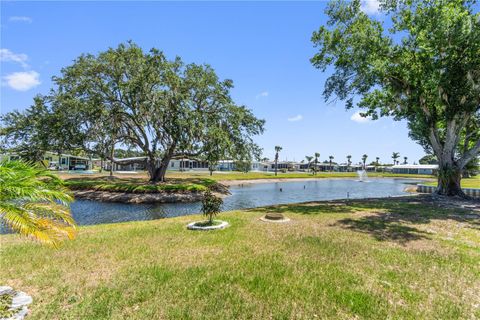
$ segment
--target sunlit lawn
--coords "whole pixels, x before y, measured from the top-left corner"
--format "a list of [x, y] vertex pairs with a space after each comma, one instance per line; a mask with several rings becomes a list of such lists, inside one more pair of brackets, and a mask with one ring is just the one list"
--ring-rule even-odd
[[[463, 188], [480, 188], [480, 175], [477, 175], [477, 176], [470, 178], [465, 178], [461, 180], [462, 189]], [[428, 185], [437, 186], [437, 181], [432, 181], [428, 183], [426, 184]]]
[[[221, 213], [220, 218], [230, 222], [232, 226], [222, 231], [204, 232], [187, 231], [184, 225], [200, 216], [190, 216], [160, 220], [82, 227], [77, 238], [58, 250], [42, 247], [13, 235], [1, 236], [0, 283], [28, 292], [34, 297], [30, 319], [323, 319], [472, 319], [480, 317], [480, 215], [458, 209], [445, 209], [434, 207], [422, 198], [368, 201], [315, 203]], [[282, 212], [293, 220], [285, 224], [266, 223], [258, 220], [266, 212]]]
[[[303, 178], [350, 178], [358, 176], [356, 172], [319, 172], [315, 175], [304, 172], [291, 172], [284, 173], [278, 172], [276, 177], [273, 172], [250, 172], [246, 173], [236, 172], [216, 172], [211, 176], [205, 172], [168, 172], [167, 177], [177, 178], [194, 177], [208, 177], [217, 180], [242, 180], [263, 179], [282, 178], [280, 179]], [[369, 172], [368, 177], [400, 177], [423, 178], [433, 178], [429, 175], [408, 175], [374, 172]]]

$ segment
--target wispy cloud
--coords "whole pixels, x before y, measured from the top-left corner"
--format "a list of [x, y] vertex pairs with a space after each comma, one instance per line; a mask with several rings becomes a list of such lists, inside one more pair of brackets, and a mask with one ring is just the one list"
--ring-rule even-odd
[[360, 114], [360, 112], [356, 112], [349, 118], [353, 121], [359, 123], [366, 123], [371, 121], [372, 120], [371, 117], [362, 117]]
[[0, 61], [5, 62], [15, 62], [20, 64], [23, 68], [27, 68], [28, 66], [26, 62], [28, 60], [28, 56], [25, 54], [20, 53], [20, 54], [15, 53], [7, 49], [2, 48], [1, 50], [0, 48]]
[[263, 97], [267, 97], [269, 96], [269, 92], [268, 91], [264, 91], [256, 95], [256, 99], [262, 98]]
[[31, 89], [37, 86], [41, 83], [39, 79], [39, 73], [32, 71], [27, 71], [25, 72], [15, 72], [7, 75], [3, 77], [4, 82], [3, 84], [15, 90], [20, 91], [26, 91]]
[[361, 3], [361, 10], [367, 14], [378, 14], [380, 9], [380, 2], [377, 0], [362, 0]]
[[304, 117], [300, 114], [297, 115], [293, 117], [288, 118], [287, 120], [291, 122], [301, 121], [303, 118]]
[[9, 21], [14, 22], [20, 22], [31, 23], [33, 22], [32, 18], [25, 16], [13, 16], [9, 18]]

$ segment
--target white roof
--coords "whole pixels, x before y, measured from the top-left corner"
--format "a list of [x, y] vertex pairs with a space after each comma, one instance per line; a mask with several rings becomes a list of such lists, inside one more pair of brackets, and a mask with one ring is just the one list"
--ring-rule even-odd
[[[61, 153], [60, 156], [63, 157], [76, 158], [84, 160], [90, 160], [90, 158], [82, 156], [78, 156], [74, 155]], [[44, 153], [46, 154], [57, 155], [59, 154], [54, 152], [48, 151], [46, 152]]]
[[148, 158], [145, 156], [140, 156], [142, 157], [138, 157], [122, 158], [114, 158], [114, 161], [119, 162], [125, 161], [129, 161], [142, 160]]
[[399, 165], [395, 165], [391, 168], [396, 169], [438, 169], [438, 165], [435, 164], [431, 165], [424, 165], [420, 164], [416, 165], [410, 164], [403, 164]]

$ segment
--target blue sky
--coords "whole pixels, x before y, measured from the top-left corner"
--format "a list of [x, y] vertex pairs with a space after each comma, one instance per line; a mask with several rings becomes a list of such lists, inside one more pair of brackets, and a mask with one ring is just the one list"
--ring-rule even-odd
[[[422, 148], [409, 139], [405, 123], [386, 119], [367, 121], [355, 116], [356, 110], [345, 110], [343, 103], [327, 104], [322, 97], [323, 85], [327, 76], [311, 66], [309, 60], [315, 52], [310, 39], [312, 32], [327, 21], [323, 12], [326, 2], [78, 2], [24, 2], [2, 1], [1, 6], [1, 113], [29, 107], [35, 94], [47, 94], [52, 85], [50, 79], [82, 53], [96, 53], [131, 39], [145, 49], [155, 47], [165, 52], [170, 59], [179, 54], [185, 62], [207, 63], [213, 66], [221, 78], [233, 79], [235, 86], [232, 95], [237, 103], [247, 105], [258, 117], [266, 119], [266, 133], [256, 139], [267, 157], [272, 158], [274, 145], [282, 145], [281, 159], [301, 161], [306, 156], [320, 151], [322, 161], [332, 154], [338, 162], [345, 161], [346, 154], [351, 154], [357, 163], [365, 152], [373, 162], [376, 156], [388, 162], [393, 151], [409, 158], [409, 162], [417, 161], [424, 154]], [[373, 0], [365, 4], [365, 10], [375, 15], [376, 4]]]

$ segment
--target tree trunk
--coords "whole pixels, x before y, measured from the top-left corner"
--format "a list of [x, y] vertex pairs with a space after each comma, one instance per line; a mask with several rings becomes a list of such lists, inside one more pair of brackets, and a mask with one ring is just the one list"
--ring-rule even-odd
[[276, 163], [278, 163], [276, 159], [275, 161], [275, 176], [277, 176], [277, 170], [278, 164]]
[[114, 144], [113, 144], [111, 149], [110, 156], [111, 165], [110, 168], [110, 172], [109, 174], [111, 178], [113, 175], [114, 158]]
[[146, 162], [146, 166], [150, 177], [150, 182], [154, 183], [161, 182], [165, 182], [165, 175], [168, 168], [169, 163], [172, 157], [174, 150], [172, 147], [165, 155], [160, 161], [153, 156], [149, 157]]
[[468, 196], [462, 191], [461, 186], [462, 173], [462, 169], [457, 167], [454, 163], [444, 163], [439, 165], [438, 180], [438, 185], [436, 193], [440, 195], [451, 196], [458, 196], [464, 198], [468, 198]]
[[166, 181], [165, 180], [165, 174], [167, 169], [168, 163], [165, 166], [163, 162], [164, 159], [160, 160], [154, 159], [155, 158], [151, 159], [148, 159], [147, 162], [146, 166], [150, 177], [149, 181], [153, 183], [162, 182]]

